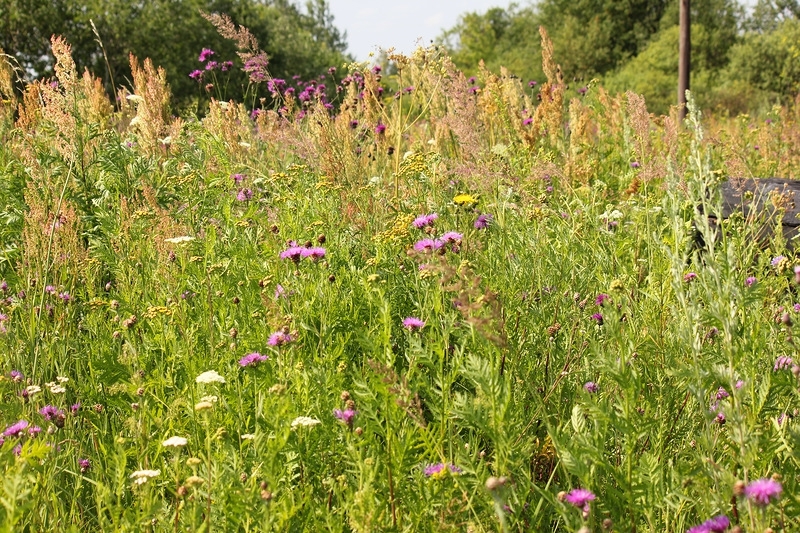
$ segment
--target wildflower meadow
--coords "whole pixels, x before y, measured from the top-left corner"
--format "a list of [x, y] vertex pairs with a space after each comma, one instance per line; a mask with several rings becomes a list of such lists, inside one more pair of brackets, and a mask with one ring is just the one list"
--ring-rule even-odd
[[[596, 83], [573, 89], [562, 79], [546, 33], [542, 30], [544, 80], [529, 85], [501, 70], [468, 78], [434, 45], [407, 56], [389, 53], [386, 65], [338, 64], [316, 79], [270, 77], [269, 60], [246, 30], [221, 17], [214, 22], [238, 45], [239, 54], [225, 58], [209, 49], [197, 50], [197, 112], [173, 115], [165, 73], [146, 59], [131, 58], [133, 78], [110, 99], [98, 78], [77, 72], [67, 41], [53, 38], [54, 76], [14, 90], [17, 66], [0, 55], [0, 454], [0, 531], [344, 531], [787, 532], [800, 530], [800, 361], [792, 329], [800, 320], [800, 257], [778, 229], [787, 198], [772, 194], [773, 214], [742, 213], [714, 222], [707, 215], [720, 212], [719, 183], [731, 178], [800, 176], [800, 99], [761, 116], [714, 117], [692, 106], [687, 120], [650, 114], [636, 93], [612, 94]], [[223, 82], [230, 71], [247, 74], [248, 85], [234, 87]]]

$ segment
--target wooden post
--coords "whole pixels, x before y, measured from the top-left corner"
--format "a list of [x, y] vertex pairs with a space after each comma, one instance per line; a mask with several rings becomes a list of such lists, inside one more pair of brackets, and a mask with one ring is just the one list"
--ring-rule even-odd
[[686, 92], [689, 88], [690, 76], [691, 30], [690, 25], [690, 0], [677, 0], [680, 2], [679, 17], [679, 30], [680, 34], [679, 41], [679, 62], [678, 85], [678, 103], [681, 107], [679, 116], [682, 122], [687, 113], [686, 102]]

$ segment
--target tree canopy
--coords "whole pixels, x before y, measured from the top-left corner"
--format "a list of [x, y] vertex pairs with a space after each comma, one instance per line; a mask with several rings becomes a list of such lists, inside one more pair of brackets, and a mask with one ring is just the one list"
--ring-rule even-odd
[[[188, 76], [191, 71], [204, 67], [198, 63], [198, 55], [203, 48], [214, 49], [218, 61], [235, 60], [235, 45], [221, 37], [210, 23], [202, 17], [201, 12], [228, 14], [235, 23], [248, 28], [268, 55], [270, 73], [277, 77], [314, 77], [349, 59], [345, 54], [347, 37], [336, 28], [326, 0], [308, 0], [302, 8], [289, 0], [147, 0], [140, 2], [125, 0], [64, 0], [44, 2], [40, 0], [0, 0], [0, 47], [8, 54], [15, 56], [30, 77], [51, 75], [52, 61], [49, 51], [51, 35], [62, 35], [72, 46], [74, 58], [79, 69], [86, 68], [103, 77], [109, 91], [113, 82], [126, 85], [130, 75], [129, 54], [151, 58], [155, 65], [164, 67], [176, 102], [184, 103], [201, 93], [197, 82]], [[229, 84], [246, 84], [246, 76], [230, 72]]]

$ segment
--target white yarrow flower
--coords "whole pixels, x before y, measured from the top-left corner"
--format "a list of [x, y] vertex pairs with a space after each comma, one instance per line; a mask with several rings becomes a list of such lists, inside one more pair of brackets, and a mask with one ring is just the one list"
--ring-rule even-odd
[[201, 373], [201, 374], [197, 376], [196, 381], [198, 383], [202, 383], [206, 384], [211, 383], [226, 383], [226, 379], [217, 372], [212, 370]]
[[310, 427], [321, 423], [320, 420], [311, 417], [305, 416], [299, 416], [292, 421], [291, 426], [292, 429], [296, 429], [298, 427]]
[[186, 438], [178, 436], [173, 436], [162, 442], [162, 446], [167, 447], [174, 447], [176, 448], [185, 446], [189, 442]]
[[218, 396], [214, 395], [208, 395], [203, 397], [199, 400], [202, 402], [216, 403], [218, 400]]
[[126, 96], [126, 99], [135, 103], [139, 103], [144, 101], [143, 97], [139, 95], [134, 94], [130, 94]]
[[62, 376], [57, 376], [56, 379], [59, 383], [65, 383], [69, 381], [69, 378]]
[[255, 439], [255, 434], [251, 434], [247, 433], [249, 434], [243, 434], [239, 437], [243, 440], [251, 440]]
[[40, 392], [42, 388], [36, 385], [31, 385], [27, 387], [26, 388], [26, 392], [27, 392], [29, 396]]
[[160, 470], [140, 470], [133, 472], [130, 476], [130, 478], [133, 479], [133, 483], [140, 485], [146, 483], [150, 479], [154, 477], [159, 476], [161, 472]]
[[166, 242], [174, 244], [178, 244], [187, 243], [192, 241], [195, 240], [195, 237], [189, 236], [176, 236], [178, 237], [166, 238], [165, 241]]

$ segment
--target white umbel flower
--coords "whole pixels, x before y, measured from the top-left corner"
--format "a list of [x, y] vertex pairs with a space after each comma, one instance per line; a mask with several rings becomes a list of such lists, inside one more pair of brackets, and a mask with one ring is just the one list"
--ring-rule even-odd
[[132, 473], [130, 477], [133, 481], [134, 484], [141, 485], [145, 483], [150, 479], [159, 476], [161, 472], [160, 470], [139, 470]]
[[217, 372], [213, 370], [211, 370], [202, 373], [196, 377], [196, 382], [205, 384], [212, 383], [226, 383], [226, 379]]
[[298, 427], [310, 427], [321, 423], [320, 420], [311, 417], [305, 416], [299, 416], [292, 421], [291, 426], [292, 429], [296, 429]]
[[167, 238], [166, 237], [165, 242], [175, 244], [181, 244], [190, 242], [196, 239], [194, 238], [196, 237], [188, 236], [176, 236], [178, 237]]
[[174, 447], [176, 448], [185, 446], [189, 442], [186, 438], [178, 436], [173, 436], [162, 442], [162, 446], [167, 447]]

